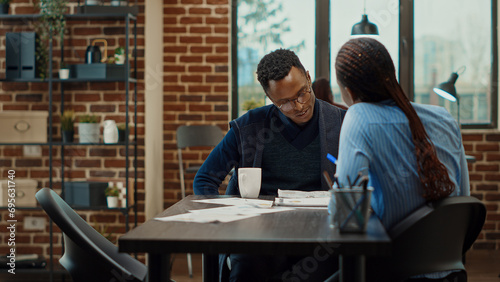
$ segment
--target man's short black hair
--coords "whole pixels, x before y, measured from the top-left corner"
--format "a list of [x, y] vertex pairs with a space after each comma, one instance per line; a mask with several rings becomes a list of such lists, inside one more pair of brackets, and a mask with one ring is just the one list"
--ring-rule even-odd
[[257, 69], [257, 78], [267, 95], [269, 86], [269, 81], [273, 80], [277, 81], [282, 79], [287, 76], [290, 71], [292, 67], [296, 67], [302, 71], [306, 76], [306, 71], [304, 67], [300, 61], [298, 57], [293, 51], [285, 49], [278, 49], [264, 56], [259, 63]]

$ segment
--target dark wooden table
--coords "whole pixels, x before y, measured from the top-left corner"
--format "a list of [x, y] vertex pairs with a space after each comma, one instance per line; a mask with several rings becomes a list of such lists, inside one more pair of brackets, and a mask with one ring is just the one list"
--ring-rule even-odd
[[[154, 220], [150, 220], [125, 234], [118, 239], [119, 252], [140, 253], [144, 252], [148, 254], [149, 263], [149, 281], [169, 281], [170, 274], [168, 267], [171, 253], [203, 253], [203, 281], [218, 281], [217, 254], [224, 253], [273, 254], [314, 256], [319, 253], [337, 253], [340, 257], [340, 267], [344, 281], [364, 281], [364, 264], [366, 256], [384, 256], [390, 254], [390, 239], [378, 218], [371, 216], [366, 234], [339, 234], [337, 229], [329, 227], [327, 210], [296, 209], [298, 210], [266, 214], [238, 221], [226, 223], [201, 223], [165, 222]], [[208, 198], [204, 196], [188, 196], [157, 216], [165, 216], [183, 213], [193, 209], [201, 209], [217, 206], [212, 204], [191, 202], [195, 199]]]

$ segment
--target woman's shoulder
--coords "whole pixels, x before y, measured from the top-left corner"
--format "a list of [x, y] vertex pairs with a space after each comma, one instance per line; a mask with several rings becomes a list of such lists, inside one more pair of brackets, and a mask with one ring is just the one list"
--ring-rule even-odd
[[351, 113], [355, 113], [358, 115], [364, 113], [369, 113], [387, 110], [389, 108], [388, 105], [380, 103], [359, 102], [350, 106], [347, 112], [348, 114]]
[[427, 104], [421, 104], [412, 102], [412, 104], [417, 114], [422, 115], [432, 116], [439, 119], [449, 119], [453, 120], [454, 119], [451, 115], [446, 108], [440, 106]]

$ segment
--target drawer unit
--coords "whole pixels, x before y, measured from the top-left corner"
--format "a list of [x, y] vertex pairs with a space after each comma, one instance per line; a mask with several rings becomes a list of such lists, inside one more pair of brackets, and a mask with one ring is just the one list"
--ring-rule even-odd
[[0, 142], [5, 143], [43, 143], [47, 142], [47, 126], [48, 112], [42, 111], [0, 111]]
[[9, 183], [8, 180], [4, 180], [0, 181], [0, 206], [7, 206], [9, 197], [8, 190], [9, 188], [15, 190], [15, 203], [14, 201], [16, 207], [37, 207], [37, 202], [35, 196], [37, 189], [37, 181], [30, 179], [22, 179], [14, 178], [14, 180]]

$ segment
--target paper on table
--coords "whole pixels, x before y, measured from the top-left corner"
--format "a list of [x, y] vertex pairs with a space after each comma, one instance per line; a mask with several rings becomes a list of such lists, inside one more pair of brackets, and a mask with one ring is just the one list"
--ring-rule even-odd
[[330, 197], [330, 192], [328, 191], [310, 191], [290, 190], [286, 190], [278, 189], [278, 197], [283, 198], [315, 198]]
[[245, 215], [249, 215], [254, 214], [258, 215], [262, 214], [278, 212], [293, 210], [293, 208], [280, 207], [266, 208], [261, 208], [253, 206], [247, 205], [240, 205], [236, 206], [230, 206], [213, 208], [193, 210], [188, 211], [192, 213], [215, 214], [220, 214], [218, 213], [224, 214]]
[[229, 222], [248, 218], [261, 215], [261, 214], [279, 212], [293, 210], [293, 208], [279, 207], [268, 207], [268, 201], [266, 201], [265, 209], [255, 204], [247, 205], [237, 205], [203, 209], [191, 210], [188, 213], [165, 217], [155, 218], [156, 220], [165, 221], [171, 221], [194, 222], [200, 223], [221, 222]]
[[328, 206], [293, 206], [293, 209], [299, 209], [316, 210], [328, 210]]
[[328, 206], [329, 202], [330, 202], [330, 198], [324, 197], [320, 197], [322, 198], [276, 198], [275, 203], [277, 204], [275, 205], [288, 206]]
[[258, 216], [258, 214], [237, 215], [231, 214], [226, 214], [212, 213], [208, 214], [198, 213], [186, 213], [184, 214], [180, 214], [172, 216], [155, 218], [156, 220], [168, 222], [169, 221], [193, 222], [199, 223], [222, 222], [228, 222], [245, 219], [251, 217]]
[[216, 199], [209, 199], [197, 200], [193, 200], [193, 202], [209, 203], [213, 204], [232, 205], [232, 206], [239, 205], [251, 205], [257, 207], [267, 208], [272, 207], [273, 203], [273, 201], [269, 200], [251, 199], [239, 198], [218, 198]]

